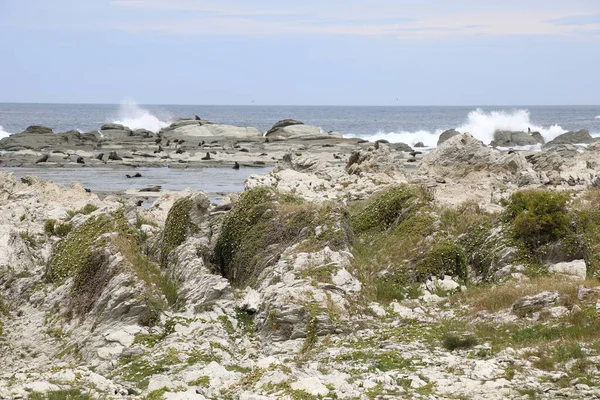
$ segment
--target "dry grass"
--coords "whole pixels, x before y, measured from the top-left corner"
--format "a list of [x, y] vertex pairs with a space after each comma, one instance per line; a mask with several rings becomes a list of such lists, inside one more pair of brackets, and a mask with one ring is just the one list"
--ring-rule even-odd
[[465, 303], [469, 305], [471, 311], [474, 315], [483, 310], [491, 312], [496, 312], [508, 308], [517, 301], [521, 297], [534, 295], [544, 291], [550, 291], [559, 293], [562, 305], [569, 307], [577, 303], [577, 296], [578, 286], [583, 285], [590, 287], [594, 287], [600, 285], [597, 280], [577, 281], [572, 280], [559, 276], [533, 278], [529, 281], [516, 283], [509, 282], [498, 286], [487, 286], [472, 287], [460, 296]]

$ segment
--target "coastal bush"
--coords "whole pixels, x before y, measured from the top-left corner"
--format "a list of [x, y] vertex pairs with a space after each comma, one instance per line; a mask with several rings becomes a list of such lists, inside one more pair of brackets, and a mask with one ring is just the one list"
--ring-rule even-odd
[[57, 236], [62, 237], [64, 237], [72, 230], [73, 226], [71, 223], [67, 223], [63, 224], [62, 223], [60, 224], [56, 224], [54, 227], [54, 232]]
[[383, 231], [398, 223], [416, 210], [419, 206], [415, 193], [405, 186], [391, 188], [376, 196], [369, 201], [363, 209], [355, 213], [351, 217], [351, 224], [353, 232], [357, 234], [368, 231]]
[[61, 283], [66, 279], [76, 275], [86, 264], [92, 258], [91, 249], [100, 236], [106, 233], [111, 232], [116, 230], [115, 221], [104, 214], [96, 217], [92, 217], [74, 229], [64, 238], [57, 243], [49, 262], [47, 273], [49, 280], [55, 283]]
[[50, 391], [45, 393], [34, 392], [29, 395], [29, 400], [91, 400], [94, 398], [87, 394], [82, 393], [80, 389], [67, 389], [63, 390]]
[[160, 264], [163, 268], [167, 266], [169, 254], [177, 247], [184, 242], [190, 225], [190, 213], [193, 203], [189, 196], [179, 199], [174, 203], [169, 212], [166, 220], [160, 247]]
[[444, 334], [442, 338], [442, 344], [447, 350], [452, 351], [458, 349], [466, 349], [471, 348], [477, 344], [477, 339], [473, 336], [469, 334], [466, 335], [450, 332]]
[[[345, 213], [332, 205], [318, 205], [304, 202], [300, 199], [289, 195], [284, 195], [264, 186], [244, 192], [223, 221], [221, 232], [215, 247], [214, 260], [221, 274], [235, 285], [253, 284], [258, 276], [266, 266], [277, 260], [281, 253], [292, 244], [299, 243], [298, 251], [319, 251], [327, 245], [334, 249], [346, 246], [349, 236], [344, 223]], [[320, 228], [318, 233], [316, 227]]]
[[67, 213], [68, 217], [71, 218], [76, 215], [79, 214], [86, 215], [90, 214], [98, 209], [96, 205], [89, 203], [88, 202], [85, 206], [80, 209], [76, 210], [68, 210]]
[[454, 276], [466, 280], [468, 272], [467, 263], [467, 258], [464, 249], [459, 245], [451, 241], [448, 241], [436, 244], [421, 258], [417, 261], [415, 269], [416, 279], [419, 281], [424, 281], [433, 276], [440, 277], [447, 275]]
[[55, 233], [55, 228], [56, 220], [52, 219], [48, 219], [45, 221], [44, 228], [44, 232], [49, 236], [53, 236]]
[[530, 250], [534, 250], [547, 243], [561, 239], [566, 236], [570, 219], [567, 212], [567, 203], [569, 199], [569, 194], [542, 190], [528, 190], [516, 192], [508, 199], [502, 203], [507, 207], [503, 215], [505, 220], [512, 223], [512, 234], [514, 238], [523, 242]]

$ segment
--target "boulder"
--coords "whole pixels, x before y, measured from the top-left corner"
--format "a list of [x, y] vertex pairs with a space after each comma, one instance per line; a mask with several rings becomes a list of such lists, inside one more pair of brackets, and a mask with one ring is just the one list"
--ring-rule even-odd
[[292, 138], [311, 137], [326, 136], [327, 134], [322, 133], [320, 128], [315, 126], [300, 124], [293, 124], [295, 125], [290, 125], [267, 132], [266, 136], [269, 137], [284, 138], [288, 139]]
[[63, 150], [68, 149], [80, 148], [92, 149], [96, 147], [98, 140], [97, 133], [93, 132], [83, 134], [77, 131], [73, 130], [67, 132], [54, 134], [51, 128], [39, 126], [31, 126], [21, 133], [14, 134], [0, 140], [0, 149], [7, 150], [28, 149], [38, 151], [46, 148]]
[[197, 141], [198, 138], [207, 137], [249, 138], [258, 138], [262, 137], [262, 133], [257, 129], [253, 127], [243, 127], [210, 123], [204, 123], [203, 121], [189, 120], [174, 122], [170, 127], [166, 128], [161, 131], [164, 139], [181, 139]]
[[276, 123], [267, 131], [266, 136], [278, 130], [289, 126], [296, 125], [304, 125], [304, 123], [303, 122], [292, 119], [283, 119], [285, 120], [281, 120]]
[[495, 147], [506, 147], [523, 146], [539, 144], [539, 143], [543, 144], [544, 142], [542, 136], [538, 132], [530, 133], [519, 131], [496, 131], [494, 134], [494, 140], [490, 144], [490, 146]]
[[111, 123], [105, 123], [107, 124], [103, 124], [100, 129], [101, 131], [116, 130], [129, 130], [129, 128], [121, 124]]
[[563, 262], [559, 263], [549, 266], [548, 271], [551, 273], [557, 273], [568, 277], [572, 279], [581, 280], [586, 280], [586, 265], [584, 260], [575, 260], [570, 262]]
[[554, 139], [545, 144], [544, 148], [545, 148], [557, 145], [574, 144], [588, 144], [594, 142], [594, 138], [590, 135], [588, 130], [582, 129], [576, 132], [570, 131], [560, 135]]
[[536, 295], [523, 297], [516, 301], [512, 306], [512, 312], [516, 315], [522, 317], [540, 311], [544, 308], [554, 305], [559, 301], [560, 297], [556, 292], [545, 291]]
[[451, 130], [447, 130], [440, 134], [437, 144], [438, 147], [452, 137], [459, 135], [460, 135], [460, 132], [459, 132], [454, 129], [449, 129]]
[[22, 133], [39, 134], [49, 134], [54, 133], [52, 129], [47, 127], [34, 125], [35, 126], [30, 126]]

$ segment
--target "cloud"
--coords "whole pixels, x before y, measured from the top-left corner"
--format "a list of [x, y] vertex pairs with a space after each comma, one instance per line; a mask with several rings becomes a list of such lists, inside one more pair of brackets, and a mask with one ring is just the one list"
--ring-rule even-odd
[[573, 25], [577, 26], [594, 25], [600, 25], [600, 15], [579, 15], [575, 16], [569, 16], [551, 20], [548, 22], [558, 25]]

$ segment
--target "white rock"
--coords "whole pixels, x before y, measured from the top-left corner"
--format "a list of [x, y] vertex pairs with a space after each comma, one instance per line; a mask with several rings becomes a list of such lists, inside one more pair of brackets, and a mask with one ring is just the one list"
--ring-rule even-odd
[[248, 286], [245, 291], [243, 299], [239, 305], [240, 309], [248, 311], [254, 313], [258, 311], [260, 307], [261, 303], [261, 298], [260, 293], [253, 289]]
[[318, 377], [306, 377], [294, 382], [290, 385], [293, 390], [303, 390], [314, 396], [323, 396], [328, 395], [329, 391], [321, 381]]
[[360, 292], [362, 286], [361, 282], [350, 274], [345, 268], [338, 270], [336, 274], [332, 276], [332, 282], [337, 286], [343, 289], [347, 292]]
[[558, 263], [550, 266], [547, 270], [551, 273], [555, 273], [565, 275], [573, 279], [580, 280], [586, 280], [586, 272], [587, 268], [584, 260], [573, 260], [575, 261]]
[[382, 317], [386, 316], [387, 314], [385, 310], [380, 304], [374, 302], [369, 305], [369, 309], [377, 315], [377, 316]]
[[26, 383], [24, 386], [25, 389], [28, 390], [32, 392], [44, 393], [50, 391], [55, 391], [61, 389], [56, 385], [52, 384], [46, 381], [34, 381], [36, 382]]
[[417, 318], [417, 316], [413, 311], [413, 310], [408, 307], [400, 305], [398, 302], [394, 301], [390, 305], [392, 312], [398, 315], [399, 317], [407, 319], [413, 319]]
[[155, 375], [150, 378], [148, 386], [148, 391], [150, 392], [156, 390], [161, 389], [165, 387], [169, 389], [173, 388], [176, 386], [170, 376], [162, 375]]
[[163, 398], [166, 400], [206, 400], [206, 397], [202, 395], [195, 392], [195, 390], [191, 389], [185, 392], [167, 392], [163, 394]]

